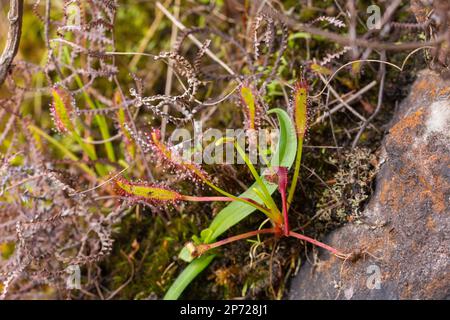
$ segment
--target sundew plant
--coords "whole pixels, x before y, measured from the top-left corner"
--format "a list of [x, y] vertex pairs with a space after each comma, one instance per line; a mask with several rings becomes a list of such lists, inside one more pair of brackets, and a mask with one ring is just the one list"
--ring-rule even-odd
[[[232, 139], [225, 138], [217, 143], [231, 143], [242, 157], [255, 180], [254, 184], [245, 192], [236, 197], [217, 187], [206, 180], [201, 179], [213, 189], [227, 198], [221, 200], [233, 202], [218, 213], [209, 228], [202, 230], [199, 237], [194, 237], [192, 242], [187, 243], [180, 254], [180, 258], [190, 263], [186, 269], [182, 272], [165, 296], [166, 299], [177, 298], [190, 281], [214, 259], [214, 249], [232, 242], [264, 234], [270, 234], [276, 237], [293, 237], [313, 244], [329, 251], [336, 256], [344, 259], [346, 255], [338, 250], [316, 240], [291, 230], [289, 226], [289, 210], [296, 188], [296, 182], [299, 176], [303, 142], [307, 128], [307, 100], [308, 88], [306, 82], [302, 79], [295, 85], [292, 101], [290, 108], [291, 118], [284, 110], [276, 108], [270, 110], [266, 113], [278, 115], [280, 134], [277, 150], [273, 160], [267, 166], [262, 177], [249, 160], [242, 147]], [[228, 229], [255, 211], [259, 211], [267, 216], [270, 227], [251, 231], [219, 240], [216, 239]], [[242, 88], [241, 92], [245, 93], [244, 100], [248, 109], [255, 106], [255, 100], [248, 88]], [[277, 190], [281, 196], [281, 204], [277, 204], [271, 195]], [[289, 184], [288, 171], [294, 165], [294, 181]], [[255, 126], [250, 122], [248, 126], [251, 128]]]
[[[231, 203], [218, 213], [207, 229], [202, 230], [199, 236], [194, 236], [192, 241], [186, 244], [180, 254], [180, 258], [188, 262], [188, 266], [180, 275], [164, 297], [168, 299], [178, 298], [181, 293], [191, 280], [209, 264], [214, 257], [214, 249], [232, 242], [264, 234], [270, 234], [277, 237], [292, 237], [312, 243], [329, 251], [342, 259], [347, 256], [338, 250], [290, 229], [288, 213], [296, 188], [296, 182], [299, 176], [303, 142], [307, 128], [308, 108], [308, 86], [303, 78], [295, 84], [290, 109], [291, 116], [282, 109], [276, 108], [267, 110], [268, 115], [277, 114], [280, 135], [276, 152], [261, 176], [250, 160], [245, 151], [245, 146], [240, 145], [235, 138], [226, 137], [216, 141], [215, 145], [232, 144], [250, 171], [255, 181], [245, 192], [238, 196], [233, 195], [214, 184], [211, 177], [199, 166], [177, 155], [172, 149], [161, 141], [161, 136], [159, 130], [152, 130], [148, 138], [147, 147], [159, 158], [161, 165], [176, 171], [178, 175], [185, 174], [187, 178], [196, 183], [204, 184], [221, 196], [204, 196], [184, 195], [163, 185], [154, 184], [145, 182], [133, 182], [122, 179], [116, 179], [115, 184], [120, 194], [135, 200], [146, 201], [155, 205], [185, 201], [199, 202], [204, 201], [223, 201]], [[263, 228], [218, 240], [222, 234], [254, 211], [264, 214], [268, 219], [269, 228]], [[240, 90], [244, 107], [248, 113], [246, 127], [253, 130], [257, 125], [255, 120], [257, 102], [250, 88], [243, 86]], [[281, 204], [277, 204], [271, 195], [277, 190], [281, 196]], [[294, 165], [294, 182], [289, 184], [288, 171]]]

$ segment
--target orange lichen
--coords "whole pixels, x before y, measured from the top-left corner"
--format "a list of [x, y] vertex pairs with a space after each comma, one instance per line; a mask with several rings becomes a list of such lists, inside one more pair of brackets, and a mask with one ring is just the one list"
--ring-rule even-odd
[[427, 297], [432, 297], [434, 293], [441, 290], [445, 290], [448, 286], [448, 284], [450, 281], [450, 273], [446, 273], [434, 279], [429, 283], [427, 283], [423, 289], [423, 291]]
[[[447, 206], [446, 207], [445, 193], [441, 192], [435, 188], [426, 181], [426, 177], [419, 176], [419, 181], [423, 187], [423, 191], [421, 192], [420, 197], [422, 199], [430, 198], [431, 199], [433, 211], [439, 213], [444, 212]], [[444, 187], [445, 183], [440, 177], [430, 177], [434, 179], [433, 185], [436, 186]]]
[[384, 183], [381, 187], [380, 196], [380, 201], [382, 204], [386, 204], [386, 202], [387, 202], [390, 190], [389, 185], [388, 183]]
[[431, 231], [435, 231], [436, 225], [436, 224], [432, 216], [431, 215], [427, 217], [426, 227]]
[[390, 132], [391, 136], [396, 142], [409, 144], [413, 142], [413, 138], [411, 134], [408, 134], [408, 131], [415, 129], [424, 122], [424, 111], [422, 107], [420, 109], [404, 118], [391, 128]]
[[440, 89], [438, 93], [438, 96], [441, 97], [450, 95], [450, 87], [446, 87], [441, 89]]
[[401, 210], [411, 199], [407, 200], [411, 193], [406, 192], [405, 190], [413, 186], [406, 187], [405, 182], [399, 179], [395, 174], [390, 180], [384, 182], [382, 186], [380, 197], [381, 203], [391, 208], [392, 212], [396, 213], [401, 212]]
[[432, 87], [433, 89], [432, 85], [428, 79], [423, 79], [417, 83], [413, 86], [413, 90], [411, 92], [425, 91], [429, 91]]

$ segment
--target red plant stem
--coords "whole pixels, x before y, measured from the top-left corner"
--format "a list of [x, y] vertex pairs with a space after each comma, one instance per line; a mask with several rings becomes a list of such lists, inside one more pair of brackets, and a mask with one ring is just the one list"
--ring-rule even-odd
[[288, 236], [290, 231], [289, 229], [288, 214], [287, 202], [286, 195], [286, 190], [282, 190], [284, 191], [282, 193], [280, 189], [282, 200], [282, 207], [284, 223], [284, 236]]
[[[263, 234], [267, 234], [272, 233], [276, 235], [281, 235], [281, 230], [275, 226], [274, 228], [269, 228], [258, 230], [252, 231], [224, 239], [210, 244], [201, 244], [196, 247], [197, 254], [201, 255], [207, 251], [224, 245], [233, 242], [249, 238], [258, 235]], [[287, 236], [295, 237], [296, 238], [305, 241], [322, 248], [330, 252], [336, 256], [340, 258], [348, 257], [347, 255], [332, 247], [314, 239], [292, 231], [289, 231]]]
[[286, 194], [287, 185], [288, 181], [287, 172], [287, 168], [283, 167], [278, 167], [278, 186], [282, 199], [282, 209], [284, 224], [283, 226], [284, 236], [289, 236], [289, 227], [288, 214], [288, 210]]
[[252, 199], [248, 198], [241, 198], [251, 203], [257, 207], [264, 209], [266, 209], [263, 206]]
[[326, 250], [339, 257], [341, 257], [346, 256], [346, 255], [336, 249], [321, 242], [314, 239], [292, 231], [289, 231], [289, 236], [291, 236], [305, 241], [322, 248]]
[[197, 246], [197, 251], [201, 254], [211, 249], [230, 243], [236, 241], [241, 240], [255, 236], [260, 234], [277, 233], [277, 229], [275, 228], [265, 228], [267, 229], [262, 229], [249, 232], [234, 236], [225, 239], [209, 244], [201, 244]]
[[194, 202], [204, 202], [223, 201], [234, 201], [234, 199], [228, 197], [214, 196], [201, 197], [195, 196], [191, 196], [183, 195], [181, 199], [182, 200]]

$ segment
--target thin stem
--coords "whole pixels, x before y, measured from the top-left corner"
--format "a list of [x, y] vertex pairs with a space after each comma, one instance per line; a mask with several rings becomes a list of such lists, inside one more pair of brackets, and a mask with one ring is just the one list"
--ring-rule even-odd
[[48, 54], [54, 65], [56, 71], [61, 80], [61, 82], [64, 78], [64, 76], [61, 70], [57, 60], [54, 54], [50, 45], [49, 28], [50, 30], [50, 16], [51, 4], [51, 0], [47, 0], [46, 2], [45, 9], [45, 13], [44, 34], [44, 38], [45, 42], [48, 52]]
[[[155, 14], [154, 19], [150, 27], [147, 31], [144, 37], [141, 41], [137, 50], [137, 53], [143, 53], [147, 47], [150, 41], [160, 26], [161, 25], [161, 21], [164, 16], [163, 13], [155, 8]], [[135, 55], [129, 64], [129, 70], [135, 70], [135, 69], [139, 62], [141, 57], [141, 55]], [[171, 0], [167, 0], [164, 4], [165, 8], [171, 4]]]
[[[345, 103], [349, 104], [371, 89], [375, 86], [376, 86], [377, 82], [378, 81], [374, 80], [366, 86], [356, 93], [352, 95], [345, 100], [334, 107], [330, 110], [325, 112], [322, 116], [318, 117], [312, 125], [315, 125], [321, 122], [326, 118], [338, 111], [343, 107], [345, 106]], [[339, 98], [335, 100], [339, 101]]]
[[303, 31], [311, 34], [320, 36], [343, 45], [351, 45], [353, 44], [362, 47], [380, 50], [399, 51], [414, 49], [424, 46], [435, 46], [445, 41], [445, 35], [441, 35], [430, 41], [424, 42], [410, 42], [404, 43], [382, 42], [376, 41], [372, 39], [371, 40], [363, 39], [358, 37], [352, 40], [349, 36], [327, 31], [322, 29], [299, 23], [292, 19], [284, 15], [279, 18], [295, 30], [298, 31]]
[[276, 207], [276, 205], [271, 196], [266, 186], [263, 182], [252, 163], [251, 164], [250, 160], [245, 153], [245, 152], [241, 147], [237, 141], [235, 141], [234, 144], [235, 147], [238, 152], [243, 159], [247, 166], [250, 170], [257, 183], [259, 184], [266, 200], [267, 201], [268, 201], [267, 205], [274, 208]]
[[97, 189], [108, 183], [120, 175], [124, 172], [129, 169], [129, 166], [128, 166], [110, 178], [101, 183], [100, 184], [86, 190], [81, 191], [74, 193], [68, 195], [71, 196], [71, 197], [77, 195], [87, 193], [89, 192]]
[[229, 243], [249, 238], [257, 235], [264, 234], [274, 233], [278, 233], [278, 229], [274, 228], [266, 228], [268, 229], [264, 229], [252, 231], [238, 235], [227, 238], [210, 244], [201, 244], [196, 247], [197, 253], [200, 255], [211, 249], [216, 248]]
[[[379, 88], [378, 99], [377, 105], [375, 110], [370, 116], [362, 125], [355, 138], [352, 144], [352, 148], [355, 148], [362, 134], [366, 128], [375, 117], [376, 117], [380, 110], [382, 105], [385, 81], [386, 71], [386, 65], [382, 64], [380, 66], [379, 72], [381, 76], [380, 84]], [[386, 52], [382, 51], [380, 55], [381, 55], [381, 59], [380, 60], [384, 61], [386, 58]]]
[[[169, 96], [171, 92], [172, 88], [172, 84], [173, 76], [174, 72], [173, 67], [174, 62], [170, 59], [167, 71], [165, 91], [165, 95]], [[172, 24], [172, 27], [170, 43], [171, 49], [175, 45], [178, 35], [178, 29], [175, 24]], [[166, 129], [168, 118], [163, 116], [161, 124], [161, 139], [164, 140]], [[174, 6], [174, 15], [175, 19], [179, 20], [180, 6], [180, 0], [175, 0]], [[169, 104], [165, 104], [163, 107], [163, 113], [166, 114], [168, 113]]]
[[361, 120], [363, 121], [367, 121], [365, 117], [363, 116], [346, 102], [342, 98], [330, 84], [325, 78], [323, 75], [319, 74], [318, 74], [320, 78], [325, 84], [325, 89], [328, 85], [330, 91], [336, 99], [337, 99], [342, 103], [343, 103], [345, 108], [346, 108], [357, 117]]
[[348, 256], [347, 255], [332, 247], [312, 238], [303, 235], [292, 231], [290, 231], [288, 236], [291, 236], [301, 240], [305, 241], [322, 248], [330, 252], [336, 256], [340, 258], [344, 258]]
[[204, 202], [223, 201], [234, 201], [234, 199], [227, 197], [211, 196], [203, 197], [191, 196], [183, 195], [181, 200], [189, 201], [194, 202]]
[[287, 210], [289, 210], [291, 204], [293, 199], [298, 180], [299, 176], [300, 169], [301, 163], [303, 141], [303, 137], [302, 137], [298, 139], [298, 143], [297, 150], [295, 166], [294, 173], [291, 184], [289, 189], [287, 201]]
[[[269, 228], [252, 231], [238, 235], [227, 238], [213, 243], [207, 244], [201, 244], [196, 246], [195, 249], [196, 254], [199, 256], [210, 250], [233, 242], [246, 239], [255, 236], [263, 234], [280, 234], [280, 229], [276, 228]], [[322, 248], [330, 252], [334, 255], [338, 257], [343, 259], [349, 256], [332, 247], [314, 239], [289, 230], [288, 236], [289, 236], [305, 241]]]
[[81, 138], [82, 141], [87, 144], [97, 145], [98, 144], [102, 144], [116, 140], [122, 137], [123, 133], [121, 132], [119, 132], [119, 133], [107, 139], [101, 140], [92, 140], [86, 139], [82, 137]]
[[[242, 149], [237, 141], [234, 141], [233, 144], [235, 148], [243, 159], [247, 166], [250, 170], [256, 181], [260, 187], [262, 192], [262, 197], [259, 195], [261, 199], [266, 205], [269, 209], [271, 213], [265, 213], [269, 218], [275, 222], [278, 223], [281, 218], [280, 212], [275, 203], [265, 184], [248, 158], [243, 149]], [[227, 141], [230, 142], [232, 141]]]
[[286, 196], [286, 192], [284, 192], [281, 194], [282, 200], [282, 205], [284, 224], [284, 234], [286, 237], [289, 233], [289, 225], [288, 214], [288, 210]]
[[288, 210], [288, 206], [286, 197], [287, 181], [288, 183], [287, 172], [287, 168], [283, 167], [279, 167], [278, 170], [278, 185], [279, 191], [281, 195], [282, 201], [282, 208], [284, 223], [284, 235], [287, 236], [289, 235], [289, 229]]

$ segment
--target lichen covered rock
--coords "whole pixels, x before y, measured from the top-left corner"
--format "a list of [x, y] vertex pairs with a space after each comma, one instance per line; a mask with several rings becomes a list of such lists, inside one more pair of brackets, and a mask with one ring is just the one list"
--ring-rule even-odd
[[288, 298], [293, 299], [444, 299], [450, 297], [450, 114], [450, 81], [443, 80], [436, 74], [429, 71], [423, 71], [415, 82], [407, 99], [402, 102], [383, 144], [375, 192], [358, 222], [345, 225], [325, 238], [324, 242], [344, 251], [353, 252], [352, 259], [342, 261], [320, 250], [318, 263], [306, 262], [292, 282]]

